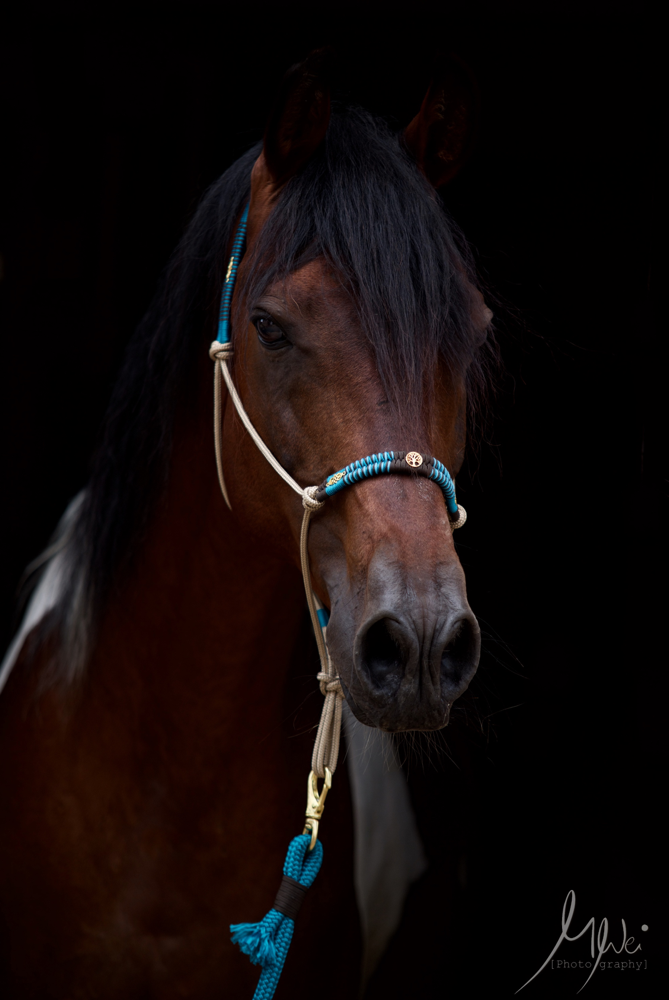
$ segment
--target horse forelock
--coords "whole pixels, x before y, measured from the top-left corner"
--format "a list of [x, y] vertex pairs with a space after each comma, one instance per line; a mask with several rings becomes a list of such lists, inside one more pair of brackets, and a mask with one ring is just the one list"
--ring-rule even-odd
[[273, 283], [316, 258], [325, 258], [355, 302], [363, 335], [370, 341], [385, 390], [407, 422], [422, 405], [434, 382], [435, 366], [442, 360], [453, 378], [467, 384], [471, 408], [477, 408], [487, 383], [486, 369], [491, 345], [476, 326], [477, 290], [471, 258], [465, 240], [445, 210], [439, 197], [386, 124], [359, 108], [346, 108], [334, 111], [324, 144], [308, 164], [288, 182], [257, 239], [243, 292], [251, 301]]

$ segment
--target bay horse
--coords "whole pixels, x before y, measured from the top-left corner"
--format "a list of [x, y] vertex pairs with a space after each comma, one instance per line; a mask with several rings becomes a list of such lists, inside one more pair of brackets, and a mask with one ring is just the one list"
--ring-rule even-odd
[[[489, 319], [467, 249], [435, 193], [467, 158], [474, 101], [465, 73], [453, 65], [433, 82], [416, 117], [400, 136], [362, 109], [330, 106], [330, 55], [319, 50], [288, 72], [260, 143], [247, 152], [208, 190], [166, 272], [160, 290], [131, 343], [111, 402], [88, 487], [68, 508], [19, 635], [4, 662], [0, 703], [0, 900], [3, 937], [0, 993], [7, 998], [251, 997], [258, 973], [230, 942], [230, 922], [259, 918], [271, 904], [287, 843], [299, 829], [306, 771], [318, 712], [313, 640], [305, 610], [298, 552], [301, 504], [256, 448], [232, 406], [226, 403], [220, 431], [229, 510], [221, 497], [213, 455], [210, 343], [234, 232], [248, 202], [248, 231], [230, 312], [235, 348], [232, 377], [254, 426], [282, 467], [300, 484], [316, 484], [357, 456], [406, 447], [438, 456], [454, 477], [463, 462], [467, 408], [485, 383]], [[425, 478], [387, 475], [346, 489], [313, 516], [309, 545], [311, 585], [330, 615], [328, 642], [350, 713], [348, 734], [440, 729], [477, 668], [480, 640], [441, 491]], [[302, 912], [278, 996], [291, 997], [309, 988], [325, 998], [357, 995], [363, 944], [353, 886], [354, 820], [345, 770], [328, 801], [323, 871]]]

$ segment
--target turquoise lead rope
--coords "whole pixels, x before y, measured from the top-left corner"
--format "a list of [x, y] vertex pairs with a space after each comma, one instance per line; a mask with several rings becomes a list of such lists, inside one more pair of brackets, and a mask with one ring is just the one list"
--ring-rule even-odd
[[[301, 900], [296, 903], [289, 899], [282, 898], [281, 888], [274, 905], [260, 922], [231, 925], [232, 942], [239, 945], [242, 952], [248, 955], [252, 963], [259, 965], [263, 969], [252, 1000], [269, 1000], [273, 997], [281, 975], [293, 935], [294, 919]], [[313, 850], [309, 850], [311, 839], [310, 835], [304, 834], [294, 838], [289, 846], [283, 868], [282, 889], [286, 883], [299, 898], [313, 882], [321, 867], [323, 852], [321, 842], [317, 840]]]

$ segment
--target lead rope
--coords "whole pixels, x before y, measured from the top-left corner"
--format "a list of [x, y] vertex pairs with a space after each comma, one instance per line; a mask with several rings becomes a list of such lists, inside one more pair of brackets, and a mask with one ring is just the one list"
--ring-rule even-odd
[[[273, 1000], [292, 938], [295, 920], [307, 888], [312, 884], [321, 866], [324, 849], [317, 838], [319, 824], [338, 758], [341, 727], [343, 693], [329, 656], [325, 639], [326, 613], [312, 590], [308, 552], [308, 533], [311, 515], [325, 505], [314, 497], [317, 487], [302, 489], [281, 466], [255, 429], [244, 408], [228, 368], [228, 361], [233, 355], [232, 344], [215, 341], [210, 346], [210, 356], [214, 362], [214, 435], [218, 480], [227, 506], [232, 509], [225, 483], [221, 457], [222, 375], [236, 410], [247, 431], [269, 464], [301, 498], [304, 510], [300, 534], [300, 560], [307, 602], [319, 653], [321, 669], [317, 675], [324, 701], [312, 756], [312, 769], [308, 777], [306, 818], [303, 834], [292, 839], [284, 864], [282, 881], [272, 908], [260, 922], [230, 925], [231, 940], [263, 970], [252, 1000]], [[318, 790], [317, 778], [323, 779], [322, 790]]]

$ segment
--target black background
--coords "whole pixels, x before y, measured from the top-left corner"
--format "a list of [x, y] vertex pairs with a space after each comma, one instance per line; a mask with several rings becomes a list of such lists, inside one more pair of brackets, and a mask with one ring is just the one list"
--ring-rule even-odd
[[[481, 86], [483, 117], [479, 143], [471, 162], [445, 193], [445, 202], [474, 247], [481, 273], [498, 298], [499, 336], [506, 368], [492, 427], [457, 482], [470, 519], [458, 543], [472, 602], [486, 635], [483, 660], [470, 696], [453, 719], [452, 764], [443, 759], [435, 769], [410, 761], [415, 796], [436, 792], [440, 804], [424, 815], [424, 837], [436, 869], [451, 828], [463, 844], [455, 953], [439, 954], [439, 936], [412, 911], [413, 925], [435, 942], [437, 971], [413, 971], [411, 950], [393, 956], [392, 973], [378, 979], [374, 996], [394, 996], [391, 982], [412, 981], [435, 997], [511, 996], [540, 965], [558, 937], [562, 904], [569, 888], [577, 893], [576, 929], [607, 916], [618, 948], [622, 918], [643, 949], [647, 972], [598, 971], [586, 989], [590, 996], [655, 996], [664, 977], [658, 896], [660, 803], [665, 796], [660, 761], [666, 698], [665, 661], [660, 647], [661, 409], [660, 305], [665, 221], [660, 186], [664, 172], [661, 27], [643, 5], [500, 4], [272, 6], [192, 3], [123, 8], [28, 5], [3, 41], [2, 316], [3, 493], [2, 630], [7, 643], [16, 624], [14, 594], [23, 567], [43, 547], [69, 499], [80, 489], [122, 353], [153, 292], [156, 280], [204, 189], [260, 135], [275, 88], [286, 68], [318, 44], [333, 43], [339, 55], [337, 94], [405, 125], [419, 108], [435, 52], [454, 50], [470, 64]], [[546, 970], [523, 995], [574, 996], [585, 974]], [[585, 944], [563, 945], [557, 958], [587, 959]]]

